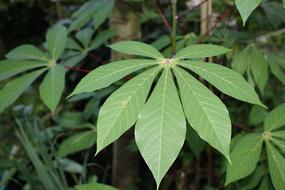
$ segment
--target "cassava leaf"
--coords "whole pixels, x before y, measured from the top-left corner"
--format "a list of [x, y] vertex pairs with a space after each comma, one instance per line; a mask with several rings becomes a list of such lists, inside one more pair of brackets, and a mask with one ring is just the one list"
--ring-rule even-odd
[[250, 66], [252, 74], [254, 78], [256, 85], [262, 93], [267, 83], [269, 75], [268, 69], [268, 65], [267, 60], [266, 60], [264, 55], [260, 50], [255, 47], [253, 47], [251, 54], [251, 61]]
[[269, 171], [273, 185], [274, 186], [276, 190], [283, 190], [285, 187], [285, 160], [284, 158], [272, 144], [268, 141], [266, 143], [267, 156], [268, 158]]
[[231, 50], [224, 47], [215, 45], [207, 44], [194, 44], [196, 45], [191, 45], [179, 51], [174, 57], [174, 58], [179, 59], [189, 59], [202, 58], [215, 56], [224, 54]]
[[247, 102], [259, 105], [264, 106], [261, 102], [253, 87], [238, 73], [237, 73], [226, 67], [216, 64], [203, 62], [193, 61], [185, 61], [178, 64], [180, 65], [191, 70], [199, 75], [210, 83], [218, 89], [224, 93], [237, 99]]
[[102, 2], [102, 6], [101, 6], [100, 10], [97, 11], [94, 15], [93, 21], [93, 25], [95, 29], [99, 28], [100, 25], [104, 23], [103, 22], [112, 14], [112, 11], [114, 6], [115, 0], [102, 0], [106, 2]]
[[94, 32], [92, 28], [86, 28], [82, 30], [80, 30], [80, 31], [76, 33], [76, 38], [80, 41], [84, 48], [87, 48], [89, 45], [91, 41], [92, 37], [94, 33]]
[[260, 157], [262, 146], [263, 143], [261, 134], [249, 134], [244, 136], [236, 143], [236, 144], [230, 154], [231, 159], [232, 163], [227, 165], [227, 170], [226, 185], [243, 178], [251, 174], [255, 169], [258, 161]]
[[239, 12], [241, 16], [243, 21], [243, 25], [245, 25], [246, 22], [251, 13], [255, 10], [262, 1], [263, 0], [235, 0], [235, 3]]
[[139, 111], [140, 111], [144, 104], [148, 95], [151, 85], [160, 68], [156, 67], [144, 72], [133, 79], [129, 81], [116, 91], [108, 98], [102, 107], [99, 113], [97, 124], [98, 137], [97, 138], [97, 153], [121, 136], [125, 132], [132, 126], [134, 125], [137, 119]]
[[82, 93], [92, 92], [96, 90], [104, 88], [119, 80], [129, 74], [141, 69], [158, 64], [158, 61], [153, 60], [139, 59], [135, 59], [131, 60], [125, 60], [113, 62], [105, 65], [101, 66], [90, 73], [80, 81], [80, 82], [76, 87], [72, 94], [70, 96]]
[[52, 58], [52, 59], [57, 60], [61, 55], [64, 51], [66, 47], [67, 43], [67, 31], [65, 27], [61, 25], [57, 25], [48, 31], [46, 38], [47, 42], [47, 46], [49, 51]]
[[88, 184], [80, 185], [76, 186], [76, 190], [119, 190], [113, 187], [102, 184], [96, 183], [92, 183]]
[[186, 134], [186, 123], [182, 108], [172, 76], [170, 68], [166, 68], [159, 80], [153, 92], [147, 102], [144, 106], [138, 117], [138, 121], [135, 128], [135, 135], [136, 143], [145, 161], [152, 172], [157, 184], [157, 190], [163, 177], [177, 157], [183, 145]]
[[8, 106], [18, 99], [18, 98], [31, 84], [45, 69], [40, 69], [42, 70], [32, 72], [21, 77], [19, 77], [11, 81], [4, 86], [0, 91], [0, 113], [4, 111]]
[[40, 86], [40, 95], [42, 99], [44, 102], [53, 113], [59, 102], [63, 92], [65, 84], [65, 68], [61, 65], [56, 64], [52, 66], [51, 66], [48, 72]]
[[6, 58], [10, 59], [19, 60], [34, 60], [47, 61], [48, 59], [44, 53], [36, 47], [32, 45], [28, 44], [26, 45], [22, 45], [16, 48], [9, 52], [6, 56]]
[[136, 55], [140, 56], [153, 58], [156, 59], [163, 59], [164, 57], [158, 50], [151, 46], [147, 44], [141, 42], [135, 41], [122, 41], [124, 42], [119, 42], [108, 46], [110, 47], [110, 48], [121, 53], [132, 55]]
[[5, 61], [0, 61], [0, 81], [1, 81], [13, 76], [25, 71], [32, 69], [33, 69], [46, 66], [45, 64], [40, 64], [36, 62], [30, 61], [11, 60], [10, 60], [3, 60]]
[[84, 131], [86, 132], [81, 132], [74, 135], [63, 141], [60, 146], [59, 149], [58, 155], [62, 157], [63, 157], [76, 152], [89, 148], [95, 144], [96, 140], [96, 132], [94, 131]]
[[178, 81], [178, 85], [180, 90], [182, 102], [185, 114], [188, 121], [202, 139], [208, 142], [212, 146], [219, 151], [230, 161], [229, 153], [231, 134], [231, 124], [229, 116], [228, 111], [223, 103], [207, 88], [196, 79], [188, 73], [182, 69], [177, 67], [174, 71], [175, 71], [175, 75]]
[[285, 125], [285, 116], [284, 118], [285, 112], [285, 104], [282, 104], [280, 105], [268, 114], [269, 115], [265, 118], [264, 127], [265, 131], [270, 131], [275, 130]]

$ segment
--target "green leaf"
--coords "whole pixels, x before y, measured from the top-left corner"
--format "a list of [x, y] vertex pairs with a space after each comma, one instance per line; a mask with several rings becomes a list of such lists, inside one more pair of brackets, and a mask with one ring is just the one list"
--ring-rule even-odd
[[113, 187], [101, 184], [95, 183], [92, 183], [88, 184], [76, 186], [76, 190], [119, 190]]
[[138, 121], [135, 128], [135, 135], [136, 143], [145, 161], [152, 172], [157, 184], [157, 190], [163, 177], [177, 157], [183, 145], [186, 134], [186, 123], [182, 108], [172, 76], [170, 68], [166, 68], [159, 80], [153, 92], [147, 102], [144, 106], [138, 117]]
[[137, 119], [139, 112], [143, 106], [147, 98], [152, 83], [160, 68], [157, 67], [144, 72], [133, 79], [129, 81], [116, 91], [108, 98], [100, 110], [97, 125], [98, 136], [97, 141], [97, 153], [117, 139], [132, 126], [134, 125]]
[[228, 111], [223, 103], [207, 88], [183, 69], [177, 67], [175, 70], [175, 75], [178, 81], [178, 85], [180, 90], [182, 102], [185, 114], [187, 119], [190, 124], [203, 140], [207, 141], [209, 144], [219, 151], [229, 160], [229, 153], [231, 134], [231, 122], [229, 116]]
[[105, 0], [105, 2], [102, 2], [102, 6], [101, 7], [95, 14], [93, 20], [93, 25], [95, 29], [99, 28], [100, 25], [104, 23], [103, 22], [112, 14], [113, 7], [114, 7], [115, 0]]
[[285, 9], [285, 0], [283, 0], [283, 3]]
[[284, 158], [278, 151], [270, 142], [266, 142], [267, 155], [268, 159], [269, 171], [273, 185], [274, 186], [276, 190], [284, 190], [285, 186], [285, 160]]
[[269, 115], [265, 118], [264, 127], [265, 131], [270, 131], [275, 130], [285, 125], [285, 116], [284, 118], [285, 112], [285, 104], [282, 104], [280, 105], [268, 114]]
[[47, 61], [48, 59], [44, 53], [36, 47], [32, 45], [26, 44], [28, 45], [22, 45], [16, 48], [9, 52], [6, 56], [6, 58], [10, 59], [19, 60], [34, 60]]
[[271, 2], [265, 1], [262, 3], [262, 7], [268, 19], [270, 24], [271, 24], [277, 29], [280, 25], [280, 24], [285, 22], [285, 16], [284, 18], [285, 10], [281, 3], [275, 2]]
[[71, 57], [68, 59], [63, 61], [64, 66], [71, 67], [73, 67], [82, 61], [86, 56], [86, 54], [82, 54], [80, 53], [76, 55]]
[[38, 62], [28, 61], [10, 60], [3, 60], [5, 61], [0, 61], [0, 81], [1, 81], [13, 76], [25, 71], [32, 69], [33, 69], [46, 66], [47, 65], [36, 63]]
[[249, 124], [252, 125], [257, 125], [262, 123], [266, 117], [268, 113], [265, 108], [264, 108], [260, 106], [253, 106], [250, 112], [249, 117]]
[[89, 45], [91, 41], [92, 37], [94, 33], [94, 30], [91, 28], [86, 28], [82, 30], [80, 30], [80, 31], [76, 33], [76, 38], [80, 41], [84, 48], [87, 48]]
[[64, 51], [66, 47], [67, 43], [67, 31], [65, 27], [61, 25], [56, 25], [56, 26], [49, 30], [46, 37], [48, 49], [51, 55], [52, 59], [57, 60], [61, 55]]
[[281, 82], [282, 82], [283, 85], [285, 85], [285, 74], [283, 70], [281, 68], [278, 63], [275, 62], [274, 59], [272, 59], [271, 57], [268, 59], [270, 68], [274, 76]]
[[133, 41], [122, 41], [124, 42], [119, 42], [108, 46], [110, 47], [110, 48], [118, 52], [131, 55], [135, 55], [157, 59], [163, 59], [164, 57], [158, 50], [151, 46], [147, 44], [141, 42]]
[[79, 84], [78, 84], [73, 92], [70, 96], [82, 93], [92, 92], [106, 87], [126, 76], [129, 74], [141, 69], [158, 64], [158, 62], [156, 61], [141, 59], [135, 59], [131, 60], [125, 60], [113, 62], [99, 67], [91, 72], [81, 80]]
[[216, 64], [203, 62], [193, 61], [189, 61], [185, 62], [182, 62], [178, 64], [189, 69], [196, 73], [202, 77], [218, 89], [224, 93], [237, 99], [247, 102], [259, 105], [264, 106], [261, 102], [253, 87], [238, 73], [237, 73], [226, 67]]
[[190, 147], [193, 151], [195, 155], [197, 158], [198, 159], [199, 159], [200, 153], [205, 149], [206, 145], [205, 141], [203, 141], [197, 133], [191, 126], [187, 126], [187, 130], [186, 141]]
[[285, 140], [285, 130], [280, 130], [282, 131], [274, 131], [271, 133], [273, 137], [275, 137], [279, 138], [283, 140]]
[[242, 187], [240, 188], [238, 189], [240, 190], [250, 190], [255, 189], [255, 188], [260, 182], [262, 178], [266, 172], [265, 168], [261, 167], [263, 166], [258, 166], [255, 170], [253, 174], [247, 178], [241, 181], [240, 185], [238, 185]]
[[243, 21], [243, 25], [245, 25], [246, 22], [251, 13], [255, 10], [262, 1], [263, 0], [235, 0], [235, 3], [239, 12], [241, 16]]
[[67, 44], [66, 48], [69, 49], [73, 50], [82, 51], [83, 49], [76, 41], [71, 38], [68, 38], [67, 43]]
[[281, 149], [281, 153], [282, 151], [284, 155], [285, 153], [285, 144], [283, 139], [282, 138], [280, 139], [276, 138], [272, 138], [271, 140], [275, 146], [276, 145], [279, 149], [280, 151]]
[[234, 57], [231, 66], [233, 70], [243, 75], [245, 74], [249, 67], [251, 58], [251, 46], [248, 46], [245, 48]]
[[202, 58], [216, 56], [221, 55], [226, 53], [231, 50], [221, 46], [220, 46], [208, 44], [196, 44], [187, 47], [179, 51], [174, 57], [174, 58], [179, 59], [187, 59]]
[[40, 95], [42, 99], [44, 102], [53, 113], [59, 102], [63, 92], [65, 84], [65, 68], [61, 65], [56, 64], [52, 66], [51, 66], [48, 72], [40, 86]]
[[253, 75], [255, 82], [260, 91], [263, 92], [264, 89], [267, 83], [269, 75], [268, 70], [268, 64], [266, 59], [262, 52], [258, 49], [254, 47], [251, 54], [251, 71]]
[[88, 50], [92, 50], [97, 48], [101, 46], [109, 39], [114, 36], [115, 33], [112, 30], [108, 29], [110, 30], [106, 30], [99, 33], [91, 43], [90, 48], [89, 46]]
[[89, 148], [95, 144], [96, 140], [96, 132], [94, 131], [88, 131], [84, 132], [78, 133], [74, 135], [63, 141], [64, 142], [60, 145], [58, 155], [62, 157], [72, 154], [76, 152], [81, 151], [85, 149]]
[[226, 185], [238, 180], [239, 180], [251, 174], [255, 169], [260, 157], [263, 142], [262, 140], [262, 136], [259, 134], [250, 134], [243, 136], [236, 144], [230, 154], [232, 163], [227, 165]]
[[4, 86], [0, 91], [0, 113], [4, 111], [8, 106], [18, 99], [18, 98], [31, 84], [45, 69], [43, 69], [41, 70], [32, 72], [21, 77], [19, 77], [11, 81]]
[[268, 176], [265, 176], [261, 182], [258, 190], [272, 190], [273, 187], [272, 186], [270, 180]]

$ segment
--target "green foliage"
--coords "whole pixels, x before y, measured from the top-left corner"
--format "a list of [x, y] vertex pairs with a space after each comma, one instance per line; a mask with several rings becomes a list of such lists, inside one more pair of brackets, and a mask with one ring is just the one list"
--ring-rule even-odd
[[249, 1], [239, 0], [235, 0], [235, 3], [241, 15], [243, 22], [244, 26], [246, 22], [251, 13], [255, 10], [262, 1], [263, 0], [253, 0]]
[[96, 190], [94, 189], [99, 190], [117, 190], [117, 189], [110, 186], [105, 185], [96, 183], [91, 183], [93, 184], [88, 184], [77, 186], [76, 185], [76, 190]]
[[[136, 142], [143, 157], [152, 172], [158, 187], [163, 177], [176, 158], [184, 142], [186, 134], [186, 124], [185, 117], [201, 138], [208, 142], [212, 146], [218, 150], [229, 160], [229, 151], [231, 132], [231, 124], [227, 109], [224, 105], [212, 92], [180, 66], [188, 68], [200, 75], [213, 84], [222, 91], [237, 98], [250, 103], [262, 104], [251, 86], [237, 73], [221, 66], [211, 66], [211, 64], [200, 62], [186, 61], [182, 59], [194, 59], [209, 56], [219, 55], [228, 52], [228, 49], [222, 47], [211, 45], [195, 45], [184, 48], [173, 59], [167, 59], [152, 46], [140, 42], [126, 41], [109, 46], [117, 51], [128, 54], [149, 57], [155, 59], [138, 59], [119, 61], [102, 66], [94, 70], [81, 80], [71, 95], [98, 90], [106, 87], [132, 72], [148, 68], [143, 73], [132, 79], [124, 85], [107, 99], [100, 111], [97, 125], [98, 129], [97, 146], [97, 153], [112, 142], [118, 138], [137, 121], [135, 129], [135, 136]], [[151, 85], [160, 69], [164, 70], [159, 78], [154, 90], [147, 101], [145, 101]], [[173, 78], [172, 71], [174, 71], [175, 77], [178, 81], [179, 90], [182, 101], [182, 106]], [[150, 70], [150, 66], [155, 67]], [[244, 91], [243, 95], [240, 91]]]

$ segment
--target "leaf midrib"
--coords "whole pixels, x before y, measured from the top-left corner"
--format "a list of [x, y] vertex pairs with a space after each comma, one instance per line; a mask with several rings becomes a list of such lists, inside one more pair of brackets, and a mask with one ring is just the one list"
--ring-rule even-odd
[[[194, 98], [195, 98], [201, 108], [204, 112], [204, 115], [205, 113], [207, 119], [210, 121], [213, 121], [208, 117], [208, 113], [207, 115], [203, 107], [203, 105], [202, 107], [200, 101], [197, 101], [196, 93], [195, 92], [192, 87], [191, 86], [190, 84], [189, 86], [187, 82], [181, 73], [176, 69], [176, 72], [177, 70], [180, 76], [181, 76], [184, 81], [184, 85], [185, 83], [187, 87], [188, 86], [189, 89], [191, 89], [193, 90], [191, 90], [193, 94], [195, 94]], [[224, 147], [223, 143], [220, 139], [219, 137], [218, 139], [223, 148], [224, 152], [225, 153], [229, 152], [228, 151], [227, 152], [226, 147]], [[215, 132], [215, 134], [218, 138], [219, 136], [217, 133], [217, 132], [213, 126], [211, 122], [210, 123], [209, 121], [210, 125]]]

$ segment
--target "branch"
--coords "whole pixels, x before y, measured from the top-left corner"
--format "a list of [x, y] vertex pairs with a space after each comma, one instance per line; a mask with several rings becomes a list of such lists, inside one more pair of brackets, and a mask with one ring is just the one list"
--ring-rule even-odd
[[170, 33], [171, 33], [171, 27], [169, 23], [166, 18], [161, 9], [155, 0], [154, 5], [157, 10], [157, 11], [162, 19], [166, 28], [167, 28]]

